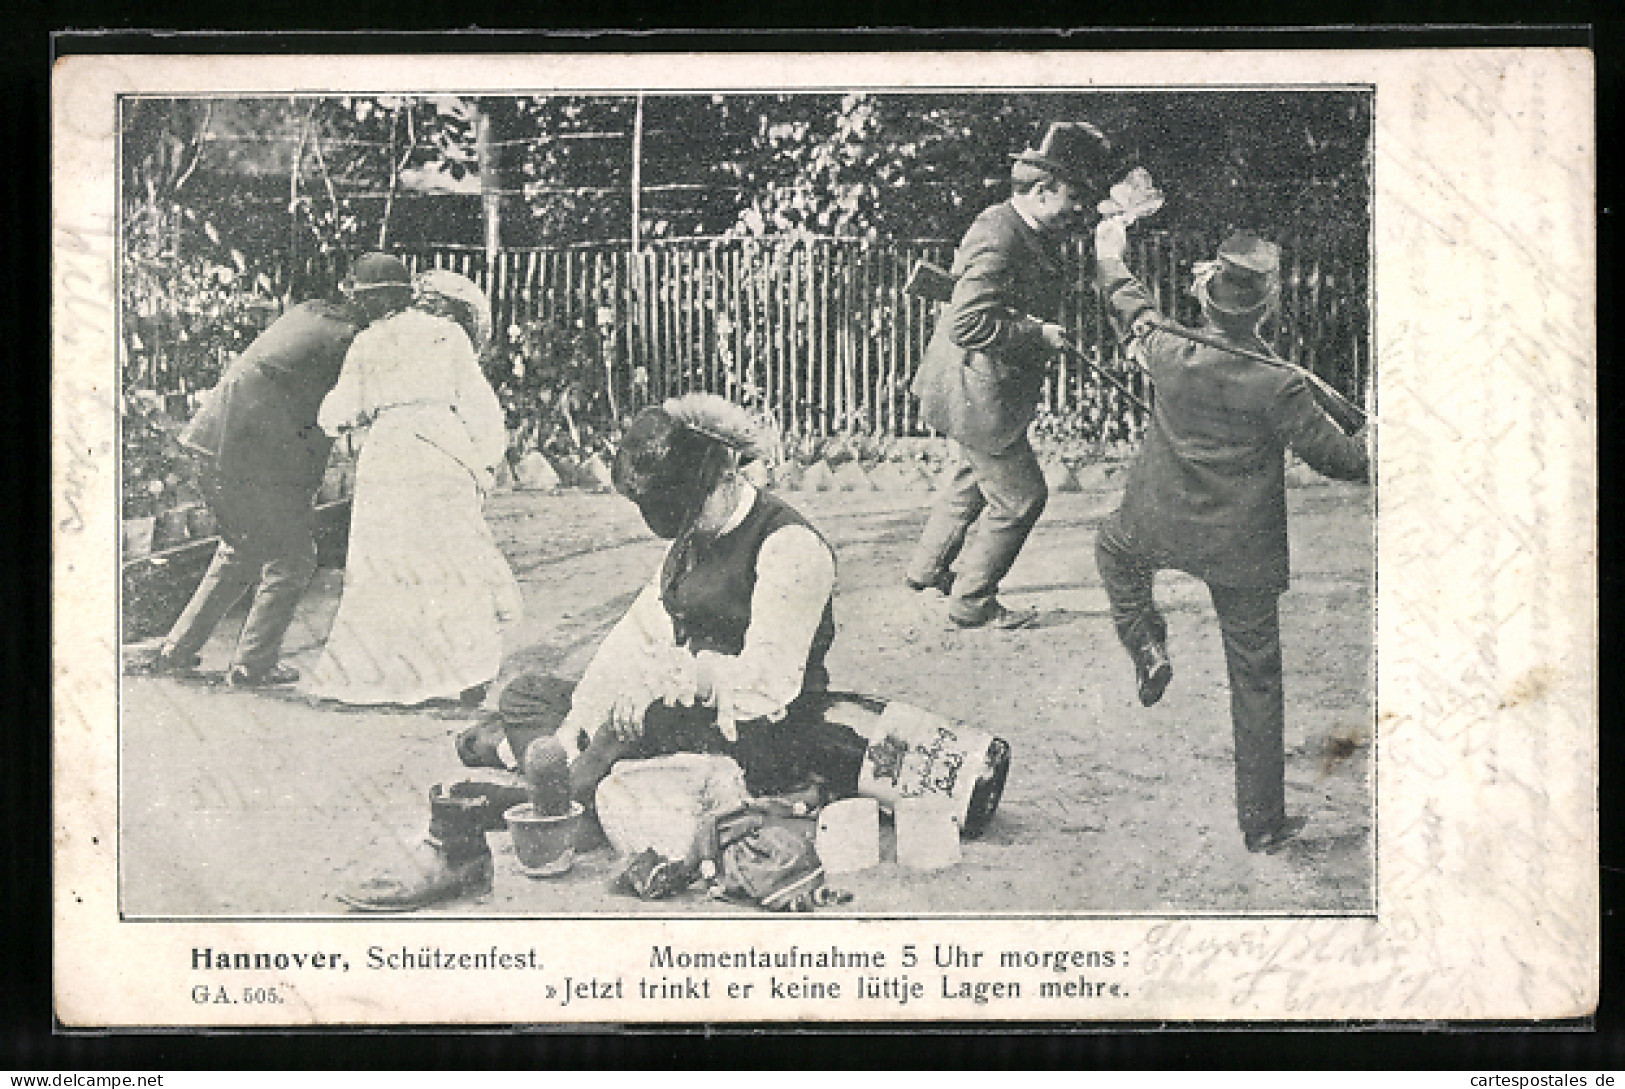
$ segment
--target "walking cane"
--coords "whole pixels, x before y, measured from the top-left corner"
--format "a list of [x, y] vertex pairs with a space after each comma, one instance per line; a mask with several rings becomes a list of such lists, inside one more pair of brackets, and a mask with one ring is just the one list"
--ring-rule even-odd
[[1299, 365], [1272, 355], [1236, 347], [1216, 337], [1161, 319], [1150, 319], [1148, 323], [1151, 327], [1192, 342], [1238, 355], [1257, 362], [1294, 371], [1306, 379], [1316, 400], [1339, 427], [1352, 436], [1367, 425], [1367, 417], [1364, 411], [1355, 405], [1317, 374]]
[[[1157, 329], [1187, 340], [1234, 354], [1272, 366], [1291, 370], [1305, 378], [1316, 400], [1346, 434], [1355, 434], [1368, 424], [1366, 414], [1318, 375], [1299, 365], [1272, 355], [1232, 346], [1220, 339], [1163, 319], [1152, 319], [1147, 323]], [[922, 260], [916, 262], [905, 285], [904, 291], [932, 301], [946, 302], [950, 299], [955, 279], [951, 273], [930, 262]], [[1144, 403], [1112, 375], [1078, 350], [1069, 346], [1066, 354], [1085, 364], [1148, 412]]]
[[[919, 260], [914, 265], [904, 286], [905, 293], [931, 301], [944, 303], [950, 300], [955, 279], [952, 274], [929, 261]], [[1063, 347], [1064, 354], [1089, 369], [1121, 393], [1148, 415], [1151, 411], [1149, 406], [1127, 385], [1078, 348], [1069, 344]]]

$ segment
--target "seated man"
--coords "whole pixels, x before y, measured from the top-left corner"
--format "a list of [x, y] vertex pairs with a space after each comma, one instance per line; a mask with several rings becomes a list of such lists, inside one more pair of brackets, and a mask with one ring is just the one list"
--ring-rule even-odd
[[[616, 488], [638, 506], [651, 532], [672, 542], [655, 576], [604, 640], [577, 686], [540, 672], [517, 677], [499, 698], [502, 722], [477, 726], [459, 738], [459, 754], [467, 765], [521, 765], [533, 788], [567, 765], [570, 796], [592, 811], [598, 786], [618, 760], [688, 752], [722, 752], [738, 762], [753, 795], [773, 794], [815, 782], [827, 798], [857, 794], [884, 701], [830, 692], [824, 658], [833, 640], [834, 554], [825, 539], [782, 499], [757, 490], [737, 471], [742, 461], [761, 455], [762, 440], [746, 411], [712, 394], [691, 394], [645, 410], [630, 422], [612, 470]], [[405, 910], [491, 888], [491, 857], [483, 832], [501, 825], [500, 807], [517, 799], [480, 783], [432, 792], [431, 855], [412, 881], [385, 883], [342, 899], [361, 910]], [[1008, 765], [1008, 745], [981, 738], [988, 747], [987, 771], [963, 776], [967, 834], [976, 834], [997, 805]]]
[[769, 792], [808, 772], [792, 742], [808, 723], [796, 723], [805, 696], [829, 688], [825, 656], [833, 640], [834, 554], [824, 538], [782, 499], [758, 491], [736, 471], [741, 461], [759, 455], [759, 438], [746, 412], [713, 395], [685, 396], [639, 414], [625, 434], [613, 468], [616, 489], [636, 503], [652, 533], [673, 542], [659, 570], [599, 649], [574, 692], [570, 711], [554, 738], [571, 762], [572, 794], [589, 807], [596, 787], [616, 760], [682, 751], [725, 752], [739, 760], [753, 793]]
[[[742, 460], [761, 455], [758, 433], [746, 411], [714, 395], [694, 394], [643, 411], [628, 426], [614, 464], [615, 487], [638, 505], [651, 532], [673, 542], [657, 574], [605, 639], [575, 690], [543, 673], [517, 678], [499, 700], [506, 720], [515, 724], [504, 745], [539, 779], [542, 767], [568, 760], [571, 794], [591, 810], [597, 786], [618, 759], [685, 751], [727, 752], [740, 762], [753, 793], [775, 790], [806, 773], [806, 746], [794, 744], [801, 696], [828, 688], [824, 656], [833, 639], [834, 555], [828, 544], [799, 514], [775, 496], [759, 492], [736, 471]], [[418, 879], [344, 897], [363, 910], [402, 910], [491, 888], [491, 862], [483, 831], [501, 824], [488, 792], [437, 791], [431, 798], [430, 863]], [[848, 731], [848, 766], [853, 790], [864, 742]], [[459, 747], [466, 762], [502, 763], [474, 750], [467, 739]]]

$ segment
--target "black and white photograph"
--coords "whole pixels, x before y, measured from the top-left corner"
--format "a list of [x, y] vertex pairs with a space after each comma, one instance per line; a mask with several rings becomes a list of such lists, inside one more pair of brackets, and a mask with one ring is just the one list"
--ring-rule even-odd
[[[1477, 364], [1424, 361], [1429, 292], [1475, 328], [1522, 305], [1472, 295], [1497, 258], [1467, 249], [1459, 217], [1503, 214], [1448, 193], [1449, 148], [1383, 135], [1383, 109], [1429, 130], [1466, 100], [1405, 86], [1406, 65], [1200, 62], [1188, 79], [1078, 55], [957, 80], [910, 57], [855, 66], [852, 82], [758, 79], [741, 59], [687, 57], [670, 78], [623, 79], [607, 60], [493, 88], [446, 63], [323, 82], [318, 57], [282, 86], [206, 63], [112, 89], [62, 80], [114, 112], [96, 136], [102, 208], [60, 197], [111, 258], [105, 320], [58, 337], [83, 355], [58, 402], [101, 408], [102, 472], [67, 465], [69, 515], [113, 529], [94, 636], [106, 674], [69, 704], [97, 756], [59, 788], [96, 811], [96, 925], [173, 944], [160, 963], [197, 1019], [392, 1019], [388, 1000], [288, 998], [332, 981], [383, 993], [439, 968], [534, 975], [495, 1019], [1116, 1018], [1183, 1008], [1312, 1017], [1496, 1003], [1447, 969], [1411, 975], [1441, 909], [1426, 874], [1469, 885], [1511, 857], [1527, 895], [1569, 897], [1546, 933], [1575, 963], [1521, 1000], [1560, 1008], [1585, 992], [1584, 888], [1511, 837], [1457, 841], [1463, 810], [1543, 778], [1537, 842], [1592, 857], [1595, 665], [1586, 566], [1557, 528], [1591, 521], [1575, 397], [1586, 398], [1589, 269], [1552, 273], [1591, 242], [1541, 204], [1546, 321], [1569, 321], [1544, 380], [1498, 388], [1534, 408], [1534, 469], [1480, 386], [1442, 400], [1419, 386]], [[1432, 454], [1495, 433], [1505, 472], [1563, 474], [1539, 516], [1494, 514], [1495, 540], [1470, 539], [1502, 493]], [[1550, 750], [1504, 741], [1517, 715], [1560, 717]], [[1550, 555], [1538, 600], [1494, 591], [1533, 555]], [[1525, 622], [1545, 641], [1534, 662], [1490, 644]], [[1441, 563], [1488, 597], [1464, 604], [1423, 567]], [[1527, 369], [1516, 343], [1478, 340], [1487, 366]], [[1282, 959], [1351, 971], [1349, 985], [1269, 967]], [[1470, 112], [1505, 139], [1507, 120], [1482, 86]], [[1534, 185], [1476, 161], [1496, 190]], [[1584, 85], [1535, 73], [1553, 99]], [[1453, 695], [1486, 680], [1499, 706]]]
[[121, 902], [127, 914], [173, 916], [424, 910], [503, 914], [760, 910], [745, 896], [711, 896], [695, 832], [722, 808], [782, 809], [814, 850], [780, 874], [840, 912], [1371, 912], [1374, 529], [1368, 451], [1371, 89], [1186, 92], [134, 98], [121, 103], [123, 642], [137, 662], [121, 685]]

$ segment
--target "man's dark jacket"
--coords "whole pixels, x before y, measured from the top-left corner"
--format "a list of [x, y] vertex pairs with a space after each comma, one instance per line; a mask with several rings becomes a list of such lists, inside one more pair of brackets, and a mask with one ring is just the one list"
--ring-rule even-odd
[[316, 422], [321, 402], [337, 381], [347, 351], [360, 326], [352, 310], [342, 305], [314, 300], [294, 306], [270, 325], [228, 369], [183, 433], [181, 443], [209, 458], [222, 477], [239, 481], [314, 491], [320, 485], [332, 443]]
[[953, 269], [957, 279], [952, 298], [940, 315], [912, 388], [921, 401], [922, 421], [972, 449], [989, 454], [999, 454], [1021, 437], [1034, 417], [1051, 351], [1044, 343], [1038, 318], [1053, 320], [1059, 311], [1068, 274], [1058, 238], [1054, 242], [1032, 229], [1008, 201], [986, 209], [975, 220], [956, 251]]
[[[1319, 406], [1302, 375], [1142, 326], [1145, 362], [1154, 382], [1155, 402], [1143, 448], [1130, 474], [1118, 518], [1134, 542], [1167, 565], [1219, 586], [1285, 591], [1290, 578], [1283, 452], [1289, 448], [1319, 473], [1336, 479], [1367, 481], [1370, 461], [1363, 441], [1346, 436]], [[1120, 261], [1100, 261], [1099, 278], [1124, 328], [1132, 328], [1137, 318], [1155, 311], [1154, 301]], [[1210, 325], [1204, 332], [1251, 351], [1270, 351], [1255, 335], [1239, 336]]]

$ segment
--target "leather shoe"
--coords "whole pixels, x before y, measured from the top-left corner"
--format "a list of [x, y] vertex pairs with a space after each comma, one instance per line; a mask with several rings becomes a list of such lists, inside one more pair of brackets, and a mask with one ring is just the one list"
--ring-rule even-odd
[[252, 688], [292, 684], [298, 681], [300, 677], [298, 670], [286, 664], [279, 663], [262, 672], [253, 673], [239, 666], [233, 666], [228, 677], [228, 683], [234, 687]]
[[1244, 834], [1244, 842], [1248, 851], [1256, 853], [1275, 854], [1298, 835], [1307, 824], [1307, 817], [1301, 816], [1286, 817], [1273, 827], [1264, 831]]
[[493, 887], [494, 866], [492, 857], [488, 852], [455, 863], [448, 861], [444, 850], [434, 839], [426, 839], [413, 858], [415, 873], [404, 877], [381, 876], [370, 879], [356, 890], [337, 894], [337, 899], [357, 911], [377, 913], [403, 912], [467, 896], [488, 893]]
[[911, 576], [905, 576], [904, 581], [908, 588], [918, 593], [934, 590], [945, 597], [951, 595], [954, 575], [949, 571], [943, 571], [931, 580], [923, 582], [915, 579]]
[[1171, 663], [1165, 646], [1160, 640], [1151, 640], [1145, 644], [1135, 656], [1135, 661], [1138, 697], [1143, 706], [1150, 707], [1161, 699], [1172, 677]]
[[505, 735], [503, 721], [500, 715], [493, 715], [484, 718], [463, 730], [456, 738], [455, 749], [462, 764], [467, 767], [512, 770], [501, 757], [499, 747]]
[[981, 618], [966, 618], [950, 613], [950, 619], [959, 627], [968, 629], [987, 628], [1005, 631], [1012, 631], [1029, 627], [1036, 623], [1039, 615], [1036, 610], [1026, 609], [1012, 610], [996, 602]]

